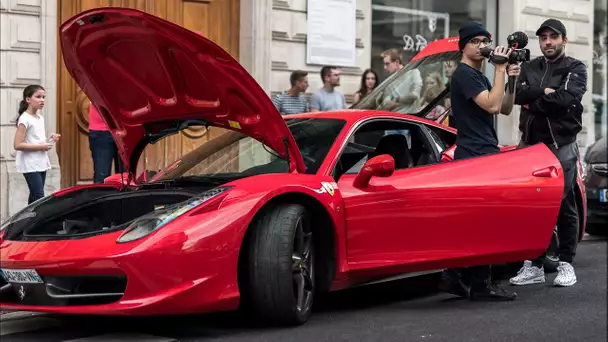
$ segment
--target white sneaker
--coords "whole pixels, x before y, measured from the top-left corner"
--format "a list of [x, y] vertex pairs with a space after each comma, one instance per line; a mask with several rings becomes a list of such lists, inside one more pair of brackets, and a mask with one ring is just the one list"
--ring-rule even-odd
[[518, 275], [510, 279], [510, 283], [513, 285], [522, 285], [539, 284], [545, 282], [545, 275], [543, 267], [539, 268], [532, 265], [531, 261], [524, 261], [524, 266], [518, 271]]
[[577, 281], [573, 266], [569, 263], [560, 261], [557, 268], [558, 274], [554, 281], [554, 286], [568, 287], [574, 285]]
[[523, 267], [521, 268], [520, 269], [517, 273], [518, 275], [522, 273], [525, 269], [530, 267], [532, 266], [532, 262], [529, 260], [525, 260], [523, 264]]

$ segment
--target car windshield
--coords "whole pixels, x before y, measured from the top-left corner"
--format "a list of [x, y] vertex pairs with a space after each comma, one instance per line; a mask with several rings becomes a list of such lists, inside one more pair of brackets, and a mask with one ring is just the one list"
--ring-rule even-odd
[[446, 89], [449, 80], [446, 74], [446, 70], [450, 64], [454, 65], [462, 57], [458, 51], [450, 51], [428, 56], [407, 64], [400, 70], [381, 83], [377, 88], [351, 108], [355, 109], [376, 110], [421, 116], [430, 119], [436, 119], [449, 109], [449, 101], [443, 101], [449, 93]]
[[[287, 161], [279, 157], [277, 153], [261, 142], [241, 133], [233, 131], [228, 131], [203, 144], [166, 168], [151, 179], [150, 183], [154, 183], [182, 178], [215, 180], [222, 182], [255, 175], [273, 173], [288, 173], [289, 169]], [[316, 173], [345, 124], [345, 120], [322, 118], [304, 118], [292, 119], [286, 118], [286, 122], [297, 144], [304, 159], [307, 174]]]

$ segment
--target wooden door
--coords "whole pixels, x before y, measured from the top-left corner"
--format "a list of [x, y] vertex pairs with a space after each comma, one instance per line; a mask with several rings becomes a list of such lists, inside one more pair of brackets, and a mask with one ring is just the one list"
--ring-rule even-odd
[[[64, 22], [74, 15], [88, 9], [111, 6], [135, 8], [176, 23], [186, 28], [203, 35], [217, 43], [238, 60], [239, 46], [240, 0], [60, 0], [58, 9], [60, 22]], [[62, 188], [84, 183], [91, 183], [93, 178], [93, 164], [88, 139], [88, 120], [89, 100], [75, 83], [65, 67], [59, 44], [58, 55], [59, 70], [58, 85], [57, 132], [62, 135], [61, 143], [57, 145], [61, 169], [61, 182]], [[154, 145], [148, 145], [138, 163], [138, 172], [145, 170], [157, 170], [165, 167], [192, 149], [225, 131], [218, 128], [202, 129], [189, 129], [181, 134], [168, 137]]]

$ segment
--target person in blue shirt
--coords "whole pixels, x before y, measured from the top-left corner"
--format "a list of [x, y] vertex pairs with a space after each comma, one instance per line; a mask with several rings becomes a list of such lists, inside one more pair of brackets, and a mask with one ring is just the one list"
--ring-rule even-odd
[[[509, 115], [513, 107], [515, 98], [514, 94], [509, 92], [505, 93], [505, 85], [506, 73], [510, 76], [518, 76], [520, 71], [519, 64], [495, 64], [494, 84], [483, 74], [482, 70], [485, 58], [481, 54], [480, 49], [491, 44], [491, 34], [479, 23], [470, 23], [463, 26], [459, 31], [459, 47], [462, 54], [462, 58], [451, 78], [451, 105], [457, 128], [456, 149], [454, 155], [455, 160], [487, 155], [500, 152], [496, 132], [493, 123], [494, 116], [500, 114]], [[466, 269], [450, 269], [443, 272], [440, 289], [446, 292], [475, 300], [499, 301], [514, 300], [517, 295], [501, 288], [491, 282], [491, 273], [490, 264]], [[508, 58], [510, 50], [502, 46], [497, 46], [494, 50], [494, 55]]]

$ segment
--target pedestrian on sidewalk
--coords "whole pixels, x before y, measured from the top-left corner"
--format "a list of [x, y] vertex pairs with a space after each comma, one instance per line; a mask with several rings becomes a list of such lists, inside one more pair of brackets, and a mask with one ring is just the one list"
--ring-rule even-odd
[[39, 85], [28, 85], [23, 92], [23, 98], [19, 105], [18, 114], [16, 118], [17, 131], [14, 140], [14, 149], [17, 151], [16, 156], [16, 168], [18, 173], [23, 173], [29, 189], [28, 205], [45, 196], [44, 193], [44, 188], [47, 170], [51, 169], [50, 159], [48, 153], [59, 139], [60, 134], [53, 134], [47, 139], [45, 128], [44, 118], [40, 112], [44, 107], [45, 95], [45, 89]]
[[[414, 113], [418, 111], [423, 85], [423, 80], [421, 72], [418, 68], [412, 68], [401, 77], [400, 82], [391, 82], [383, 91], [385, 97], [383, 100], [381, 109], [388, 110], [400, 113]], [[383, 58], [384, 70], [391, 76], [396, 74], [404, 68], [402, 61], [401, 53], [396, 49], [390, 49], [383, 52], [379, 57]]]
[[342, 110], [346, 108], [346, 102], [343, 93], [336, 89], [336, 88], [340, 86], [340, 81], [341, 73], [339, 68], [330, 66], [324, 66], [320, 71], [323, 87], [318, 90], [311, 96], [310, 105], [311, 112]]
[[354, 94], [354, 104], [358, 103], [365, 97], [369, 94], [379, 85], [379, 81], [377, 73], [373, 69], [369, 68], [364, 71], [361, 77], [360, 86], [359, 90]]
[[123, 172], [124, 168], [118, 154], [117, 147], [111, 133], [94, 105], [90, 102], [89, 113], [89, 145], [92, 156], [94, 169], [93, 180], [95, 184], [102, 183], [110, 175], [112, 168], [112, 162], [114, 162], [114, 170], [116, 174]]
[[308, 82], [308, 75], [307, 71], [297, 70], [290, 74], [290, 80], [291, 88], [272, 97], [272, 101], [275, 106], [281, 115], [286, 115], [304, 113], [309, 111], [308, 101], [304, 95], [309, 85]]
[[[579, 227], [579, 220], [574, 187], [576, 183], [579, 154], [577, 136], [582, 129], [582, 116], [583, 110], [582, 99], [587, 90], [587, 68], [583, 62], [566, 54], [565, 50], [568, 40], [565, 27], [558, 19], [547, 19], [535, 33], [539, 38], [540, 49], [543, 55], [525, 64], [522, 69], [522, 76], [517, 84], [517, 93], [515, 103], [522, 106], [519, 129], [522, 133], [520, 148], [540, 143], [545, 144], [555, 155], [563, 168], [564, 180], [564, 191], [557, 222], [559, 246], [559, 259], [558, 274], [553, 283], [556, 286], [566, 287], [574, 285], [577, 280], [572, 264], [575, 252]], [[543, 265], [546, 253], [534, 260], [526, 261], [517, 276], [509, 280], [515, 286], [545, 283], [545, 275]]]

